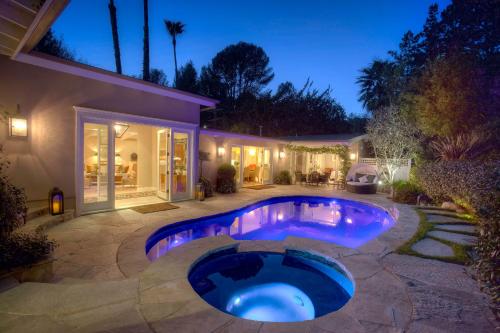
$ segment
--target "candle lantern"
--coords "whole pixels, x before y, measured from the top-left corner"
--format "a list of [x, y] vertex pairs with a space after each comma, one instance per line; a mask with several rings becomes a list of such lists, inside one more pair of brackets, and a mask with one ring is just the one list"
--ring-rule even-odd
[[205, 197], [205, 191], [203, 183], [199, 182], [201, 183], [197, 183], [195, 187], [195, 199], [200, 201], [204, 201]]
[[59, 188], [55, 187], [49, 192], [49, 210], [51, 215], [60, 215], [64, 213], [64, 194]]

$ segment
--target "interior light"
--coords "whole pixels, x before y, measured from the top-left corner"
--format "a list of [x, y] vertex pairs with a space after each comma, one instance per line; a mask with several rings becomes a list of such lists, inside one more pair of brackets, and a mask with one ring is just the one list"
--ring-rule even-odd
[[115, 123], [114, 127], [113, 125], [115, 131], [115, 135], [117, 138], [121, 138], [128, 129], [129, 127], [129, 125], [125, 123]]
[[249, 151], [249, 155], [251, 156], [255, 156], [256, 154], [256, 150], [253, 148], [252, 147]]
[[27, 119], [25, 118], [19, 117], [15, 116], [17, 117], [9, 117], [9, 136], [16, 137], [27, 137], [28, 133]]

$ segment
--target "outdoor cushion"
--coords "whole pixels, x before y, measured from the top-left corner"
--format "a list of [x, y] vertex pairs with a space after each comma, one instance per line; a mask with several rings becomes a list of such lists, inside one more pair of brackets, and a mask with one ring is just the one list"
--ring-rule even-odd
[[359, 173], [355, 173], [355, 176], [354, 181], [356, 182], [360, 182], [360, 180], [358, 180], [362, 177], [366, 176], [365, 174]]
[[376, 177], [375, 175], [366, 175], [367, 179], [368, 177], [368, 182], [371, 183], [373, 183]]
[[362, 183], [366, 183], [370, 182], [368, 180], [368, 176], [366, 175], [364, 176], [359, 178], [359, 182]]

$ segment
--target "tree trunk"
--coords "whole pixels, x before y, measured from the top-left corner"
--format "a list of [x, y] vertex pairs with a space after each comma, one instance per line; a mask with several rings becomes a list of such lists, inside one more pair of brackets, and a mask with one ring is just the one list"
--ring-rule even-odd
[[144, 26], [143, 49], [143, 80], [148, 81], [150, 80], [150, 70], [149, 47], [149, 35], [148, 12], [148, 0], [143, 0], [144, 6]]
[[117, 25], [116, 8], [113, 0], [110, 0], [108, 7], [109, 9], [112, 32], [114, 51], [115, 61], [116, 67], [116, 71], [118, 74], [122, 74], [121, 59], [118, 31]]
[[177, 88], [178, 71], [177, 61], [176, 52], [176, 38], [174, 34], [173, 39], [173, 45], [174, 57], [175, 75], [175, 81], [174, 83]]

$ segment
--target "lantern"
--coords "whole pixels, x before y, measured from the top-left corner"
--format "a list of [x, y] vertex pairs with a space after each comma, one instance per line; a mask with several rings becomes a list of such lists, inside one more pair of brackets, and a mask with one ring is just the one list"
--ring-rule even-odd
[[195, 199], [200, 201], [204, 201], [205, 197], [205, 193], [204, 184], [202, 183], [197, 183], [195, 187]]
[[51, 215], [60, 215], [64, 213], [64, 197], [63, 193], [59, 188], [55, 187], [49, 192], [49, 210]]

